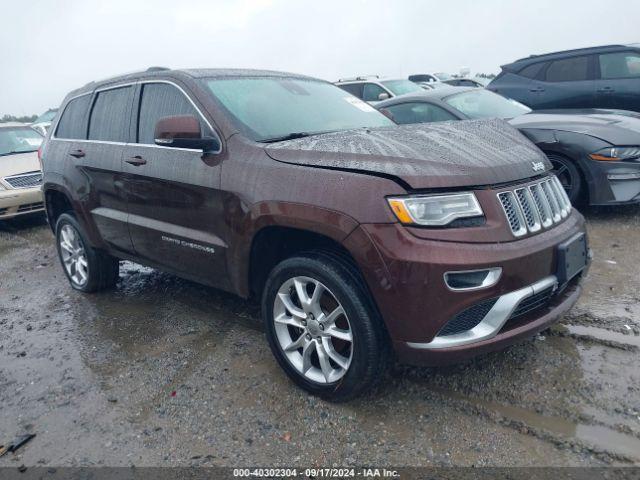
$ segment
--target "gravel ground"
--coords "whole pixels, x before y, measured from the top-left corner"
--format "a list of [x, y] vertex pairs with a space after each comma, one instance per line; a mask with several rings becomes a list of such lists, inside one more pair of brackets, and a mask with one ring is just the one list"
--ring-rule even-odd
[[640, 207], [587, 211], [591, 243], [596, 255], [582, 300], [558, 325], [523, 343], [459, 366], [442, 368], [397, 367], [380, 390], [352, 403], [335, 405], [313, 398], [291, 384], [271, 356], [262, 331], [258, 308], [228, 294], [130, 263], [123, 263], [116, 290], [89, 296], [70, 289], [56, 257], [52, 234], [39, 217], [0, 224], [0, 445], [25, 432], [38, 435], [18, 452], [0, 457], [0, 466], [130, 466], [342, 466], [381, 465], [408, 466], [560, 466], [640, 465], [640, 294]]

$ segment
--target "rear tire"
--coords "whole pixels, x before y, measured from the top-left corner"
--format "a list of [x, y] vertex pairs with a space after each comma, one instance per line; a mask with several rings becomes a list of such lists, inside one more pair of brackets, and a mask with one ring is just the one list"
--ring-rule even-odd
[[375, 386], [378, 381], [384, 378], [390, 362], [390, 345], [383, 324], [357, 269], [350, 261], [332, 253], [316, 251], [289, 258], [278, 264], [269, 274], [262, 297], [262, 312], [270, 347], [279, 364], [296, 384], [311, 393], [331, 401], [345, 401], [355, 398]]
[[85, 292], [94, 292], [113, 287], [117, 281], [119, 273], [119, 260], [99, 250], [95, 249], [88, 243], [86, 233], [71, 213], [63, 213], [56, 221], [56, 244], [59, 258], [66, 276], [74, 289]]
[[573, 205], [581, 204], [584, 197], [585, 189], [582, 175], [575, 163], [566, 157], [553, 153], [546, 153], [547, 157], [553, 166], [552, 172], [558, 177], [570, 200]]

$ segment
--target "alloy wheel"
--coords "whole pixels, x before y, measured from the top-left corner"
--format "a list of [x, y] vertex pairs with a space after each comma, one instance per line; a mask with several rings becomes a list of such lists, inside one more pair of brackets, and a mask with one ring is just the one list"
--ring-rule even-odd
[[552, 164], [553, 168], [552, 172], [556, 175], [567, 194], [572, 199], [572, 192], [575, 187], [576, 178], [574, 180], [572, 173], [568, 167], [563, 161], [558, 159], [554, 157], [549, 157], [549, 159]]
[[71, 280], [77, 285], [81, 287], [87, 283], [89, 277], [87, 256], [81, 239], [76, 229], [71, 224], [65, 224], [60, 231], [59, 246], [64, 267]]
[[344, 309], [333, 293], [322, 283], [310, 277], [298, 276], [285, 281], [279, 289], [274, 302], [273, 320], [278, 344], [290, 364], [308, 380], [323, 384], [335, 383], [347, 373], [353, 356], [353, 332]]

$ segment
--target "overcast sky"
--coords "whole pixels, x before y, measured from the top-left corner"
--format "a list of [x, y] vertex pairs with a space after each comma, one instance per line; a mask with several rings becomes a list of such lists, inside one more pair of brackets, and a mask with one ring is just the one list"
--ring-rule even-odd
[[7, 113], [19, 115], [37, 113], [58, 105], [68, 91], [93, 80], [158, 65], [172, 67], [238, 67], [275, 69], [307, 74], [330, 80], [358, 74], [376, 74], [400, 76], [428, 71], [458, 72], [463, 65], [475, 72], [498, 73], [500, 65], [529, 54], [602, 44], [640, 42], [640, 1], [634, 0], [413, 0], [326, 0], [316, 1], [290, 0], [195, 0], [153, 1], [119, 0], [51, 0], [3, 1], [0, 21], [0, 115]]

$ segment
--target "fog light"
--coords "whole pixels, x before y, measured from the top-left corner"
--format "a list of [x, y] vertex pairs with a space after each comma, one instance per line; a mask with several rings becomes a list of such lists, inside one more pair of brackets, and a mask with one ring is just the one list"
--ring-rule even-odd
[[607, 175], [608, 180], [633, 180], [640, 179], [640, 173], [612, 173]]
[[488, 288], [496, 284], [501, 277], [502, 267], [496, 267], [492, 268], [464, 271], [445, 272], [444, 277], [445, 283], [450, 290], [457, 291], [467, 291]]

